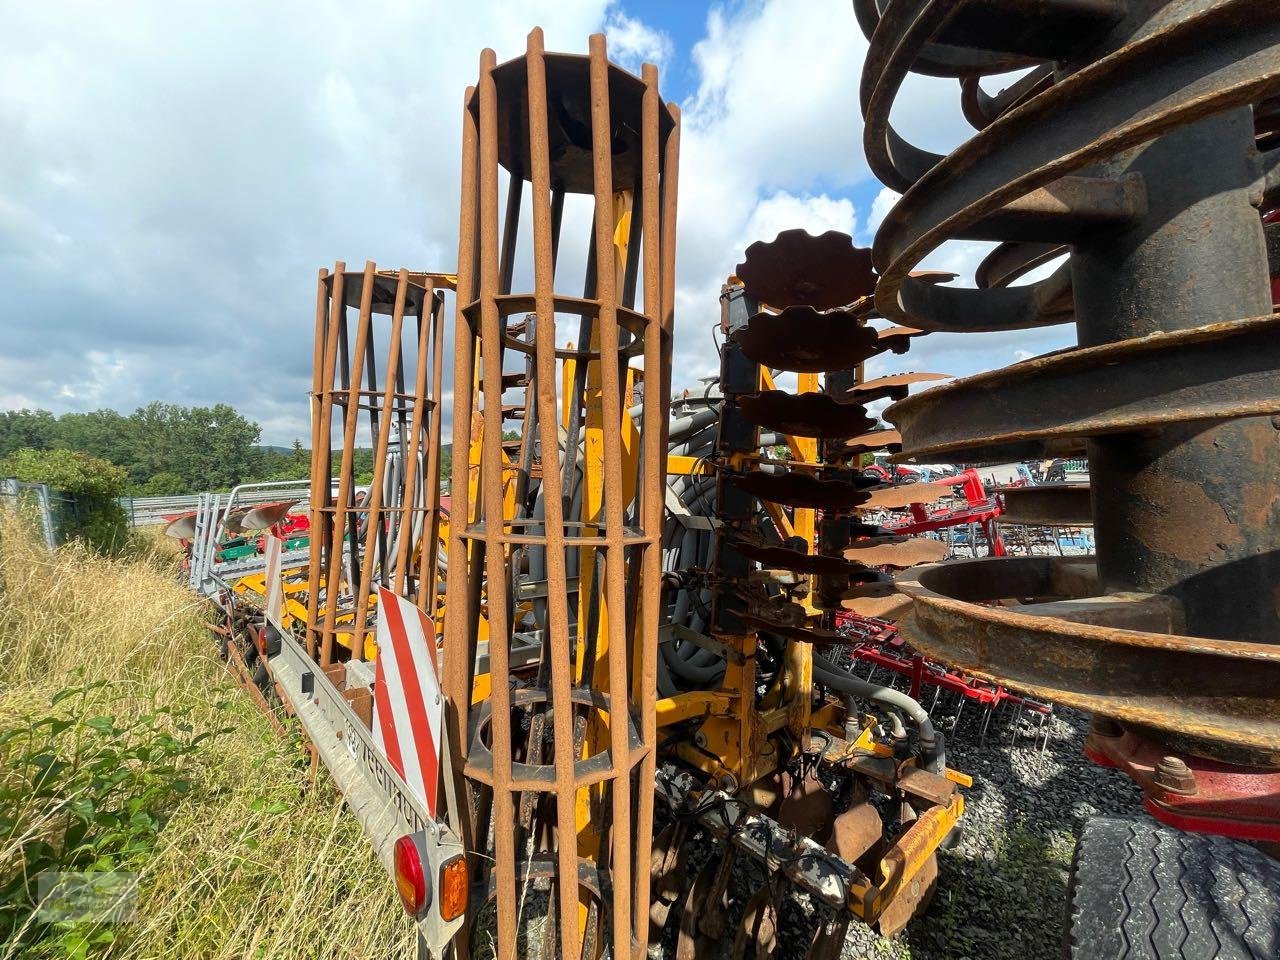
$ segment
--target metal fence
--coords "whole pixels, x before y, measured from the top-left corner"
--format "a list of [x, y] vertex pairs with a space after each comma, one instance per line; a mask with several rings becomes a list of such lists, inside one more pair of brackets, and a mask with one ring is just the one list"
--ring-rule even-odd
[[47, 484], [22, 482], [12, 478], [0, 479], [0, 508], [13, 511], [29, 511], [37, 519], [43, 540], [51, 551], [65, 538], [60, 531], [65, 525], [59, 522], [58, 514], [74, 508], [74, 501], [60, 492], [52, 490]]

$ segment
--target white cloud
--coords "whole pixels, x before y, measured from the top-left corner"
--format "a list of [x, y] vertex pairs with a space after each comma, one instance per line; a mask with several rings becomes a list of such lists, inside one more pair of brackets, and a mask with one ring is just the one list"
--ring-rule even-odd
[[[268, 443], [306, 435], [315, 270], [340, 258], [357, 268], [369, 257], [381, 265], [448, 270], [456, 259], [460, 111], [463, 89], [475, 80], [480, 48], [493, 45], [501, 60], [521, 53], [530, 26], [542, 23], [548, 49], [585, 53], [587, 33], [604, 28], [612, 57], [634, 70], [643, 59], [671, 66], [673, 41], [634, 4], [610, 0], [472, 0], [461, 17], [447, 0], [379, 0], [354, 11], [336, 0], [178, 5], [154, 0], [126, 5], [26, 4], [10, 10], [0, 43], [0, 280], [7, 292], [0, 323], [11, 356], [0, 356], [0, 405], [37, 404], [61, 411], [105, 404], [126, 410], [153, 399], [192, 404], [231, 403], [264, 425]], [[689, 53], [696, 86], [683, 105], [678, 254], [676, 388], [692, 385], [719, 366], [709, 331], [718, 318], [718, 289], [749, 243], [791, 227], [845, 230], [865, 241], [896, 198], [884, 189], [861, 211], [845, 195], [869, 189], [857, 95], [865, 45], [847, 0], [757, 0], [711, 7], [704, 36]], [[904, 88], [893, 118], [902, 134], [931, 149], [946, 150], [966, 135], [954, 82], [914, 78]], [[1023, 334], [925, 338], [904, 365], [969, 373], [1053, 340], [1043, 330]], [[984, 246], [949, 245], [925, 263], [971, 272]], [[586, 240], [568, 233], [580, 214], [566, 215], [565, 275], [581, 270]], [[118, 376], [98, 355], [124, 364]]]
[[629, 17], [619, 6], [611, 6], [604, 28], [607, 39], [610, 58], [627, 69], [638, 74], [643, 63], [647, 62], [655, 64], [661, 70], [674, 53], [674, 45], [669, 35], [644, 23], [640, 19]]
[[[153, 399], [192, 404], [231, 403], [268, 426], [271, 443], [308, 435], [305, 392], [310, 382], [310, 315], [316, 269], [341, 258], [358, 268], [369, 257], [382, 265], [451, 270], [456, 256], [462, 91], [475, 80], [480, 49], [493, 45], [502, 60], [522, 52], [530, 26], [541, 21], [549, 48], [585, 52], [587, 35], [603, 25], [608, 0], [474, 2], [461, 17], [447, 0], [386, 0], [354, 8], [334, 0], [269, 4], [240, 0], [202, 6], [153, 1], [122, 5], [27, 4], [8, 11], [0, 44], [0, 276], [7, 295], [0, 309], [0, 336], [22, 354], [0, 362], [0, 394], [60, 411], [108, 404], [125, 410]], [[127, 358], [129, 377], [104, 380], [94, 352]]]
[[771, 240], [781, 231], [794, 228], [802, 228], [815, 235], [833, 230], [853, 235], [857, 226], [853, 203], [846, 198], [834, 199], [824, 194], [816, 196], [797, 196], [781, 191], [776, 191], [756, 204], [750, 216], [742, 243], [743, 248], [756, 240]]
[[901, 194], [889, 187], [882, 187], [874, 199], [872, 203], [866, 227], [866, 235], [865, 242], [869, 243], [871, 238], [884, 220], [890, 211], [900, 198]]

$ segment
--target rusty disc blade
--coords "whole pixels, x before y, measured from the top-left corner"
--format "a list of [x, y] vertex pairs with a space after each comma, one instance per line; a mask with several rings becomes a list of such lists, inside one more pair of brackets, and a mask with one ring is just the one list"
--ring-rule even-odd
[[815, 575], [845, 575], [861, 580], [878, 578], [877, 572], [838, 557], [806, 553], [783, 546], [766, 544], [755, 537], [742, 534], [732, 534], [731, 541], [733, 549], [768, 568], [785, 569], [804, 574]]
[[[678, 899], [692, 845], [685, 842], [688, 829], [685, 823], [676, 821], [670, 824], [655, 836], [651, 854], [651, 880], [652, 901], [649, 908], [650, 936], [655, 941], [660, 939], [671, 909]], [[547, 916], [554, 916], [553, 910]]]
[[803, 960], [839, 960], [851, 920], [850, 914], [842, 912], [828, 917], [819, 924]]
[[803, 777], [786, 774], [783, 781], [784, 797], [780, 805], [777, 819], [780, 824], [806, 837], [813, 838], [821, 843], [825, 841], [835, 819], [835, 807], [832, 795], [826, 790], [814, 767], [809, 766]]
[[840, 605], [842, 609], [868, 618], [896, 620], [908, 611], [912, 603], [909, 597], [899, 594], [877, 597], [872, 596], [848, 598], [841, 600]]
[[893, 429], [874, 431], [848, 439], [841, 445], [840, 452], [847, 455], [852, 455], [875, 451], [897, 452], [901, 451], [902, 441], [900, 432]]
[[881, 598], [891, 596], [897, 593], [896, 585], [890, 579], [880, 581], [863, 583], [852, 586], [842, 594], [844, 599], [869, 598]]
[[896, 400], [906, 397], [910, 384], [948, 379], [951, 375], [935, 373], [910, 372], [882, 377], [859, 384], [849, 389], [846, 395], [863, 403], [886, 397]]
[[888, 348], [881, 342], [875, 329], [859, 324], [853, 312], [840, 310], [822, 313], [807, 305], [787, 307], [779, 313], [758, 312], [733, 336], [748, 358], [768, 367], [795, 372], [814, 373], [853, 368], [866, 359]]
[[704, 955], [708, 947], [714, 948], [714, 940], [706, 937], [700, 929], [700, 920], [708, 905], [707, 901], [713, 894], [717, 871], [717, 864], [714, 860], [704, 866], [696, 876], [685, 899], [681, 914], [676, 953], [676, 960], [695, 960]]
[[856, 247], [847, 234], [833, 230], [816, 237], [801, 229], [781, 231], [772, 242], [757, 241], [747, 248], [745, 260], [737, 266], [735, 273], [750, 295], [759, 301], [779, 308], [803, 304], [820, 310], [840, 307], [872, 294], [876, 284], [870, 249]]
[[872, 485], [873, 478], [857, 476], [849, 480], [824, 479], [801, 473], [777, 474], [753, 471], [731, 478], [735, 486], [759, 499], [801, 508], [845, 511], [865, 502], [869, 496], [860, 488]]
[[910, 348], [910, 338], [926, 335], [926, 331], [904, 326], [893, 326], [878, 331], [878, 339], [882, 345], [881, 350], [889, 350], [896, 354], [903, 354]]
[[923, 537], [904, 537], [889, 536], [868, 538], [851, 542], [843, 554], [846, 559], [872, 566], [892, 566], [898, 568], [905, 568], [924, 563], [932, 563], [945, 559], [949, 551], [948, 545], [939, 540]]
[[746, 906], [735, 937], [731, 956], [737, 960], [769, 960], [779, 954], [779, 920], [777, 907], [773, 900], [773, 891], [767, 883], [751, 897]]
[[879, 618], [899, 615], [909, 607], [909, 598], [898, 592], [892, 580], [860, 583], [852, 585], [843, 593], [839, 604], [841, 608], [862, 616]]
[[818, 627], [808, 627], [785, 621], [778, 621], [748, 613], [742, 613], [738, 615], [742, 622], [758, 630], [796, 641], [821, 644], [838, 642], [844, 639], [840, 633]]
[[884, 487], [871, 491], [866, 502], [862, 505], [860, 509], [899, 509], [915, 504], [931, 503], [952, 495], [954, 491], [950, 485], [936, 483], [918, 483]]
[[841, 402], [824, 393], [791, 394], [785, 391], [773, 390], [738, 397], [739, 412], [751, 423], [789, 435], [828, 440], [836, 440], [854, 437], [868, 430], [877, 423], [860, 403]]

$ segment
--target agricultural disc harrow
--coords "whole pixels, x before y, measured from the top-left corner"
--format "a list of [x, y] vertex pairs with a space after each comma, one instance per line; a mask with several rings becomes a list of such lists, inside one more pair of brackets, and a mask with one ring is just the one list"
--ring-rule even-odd
[[[863, 361], [882, 352], [904, 352], [916, 330], [882, 331], [868, 324], [874, 280], [866, 256], [846, 235], [786, 231], [770, 244], [755, 244], [722, 293], [720, 392], [687, 399], [673, 420], [670, 503], [677, 503], [665, 534], [669, 621], [660, 644], [658, 722], [666, 748], [658, 782], [668, 815], [654, 842], [654, 934], [678, 913], [677, 957], [694, 958], [732, 935], [739, 956], [776, 955], [779, 898], [787, 885], [798, 884], [830, 909], [810, 946], [810, 957], [835, 956], [850, 920], [860, 919], [891, 935], [928, 903], [937, 874], [935, 848], [948, 835], [964, 805], [956, 786], [968, 779], [947, 769], [941, 737], [918, 702], [890, 686], [863, 681], [815, 650], [828, 643], [833, 657], [850, 647], [833, 622], [859, 584], [892, 589], [886, 570], [944, 557], [948, 547], [936, 539], [896, 536], [863, 518], [952, 493], [952, 487], [919, 485], [912, 494], [859, 472], [861, 454], [896, 442], [865, 410], [869, 399], [898, 394], [934, 375], [898, 375], [858, 391]], [[777, 877], [746, 904], [732, 905], [729, 879], [736, 857], [762, 861]], [[684, 889], [679, 883], [693, 821], [725, 845]], [[779, 389], [774, 375], [798, 374], [799, 393]], [[860, 702], [884, 713], [884, 727], [858, 710]]]
[[[987, 463], [1087, 453], [1093, 491], [1089, 514], [1078, 492], [1041, 491], [1062, 501], [1037, 507], [1096, 529], [1097, 558], [996, 557], [918, 568], [899, 578], [914, 605], [902, 633], [926, 654], [1042, 698], [1088, 710], [1096, 717], [1086, 750], [1093, 759], [1124, 769], [1143, 787], [1151, 813], [1168, 823], [1246, 838], [1280, 840], [1280, 548], [1280, 453], [1274, 417], [1280, 410], [1280, 321], [1273, 316], [1268, 250], [1280, 159], [1274, 140], [1274, 97], [1280, 89], [1280, 22], [1272, 0], [1014, 3], [855, 0], [854, 8], [870, 42], [861, 88], [867, 157], [880, 179], [904, 195], [878, 230], [873, 249], [877, 308], [893, 321], [932, 331], [1009, 331], [1074, 321], [1079, 346], [899, 400], [885, 413], [902, 434], [902, 457]], [[909, 71], [961, 79], [961, 108], [978, 133], [950, 154], [938, 156], [909, 143], [890, 124], [891, 105]], [[977, 270], [975, 290], [922, 283], [910, 273], [930, 253], [952, 239], [999, 241]], [[1017, 69], [1025, 74], [996, 95], [982, 89], [981, 77]], [[1053, 267], [1047, 278], [1027, 283], [1031, 269]]]

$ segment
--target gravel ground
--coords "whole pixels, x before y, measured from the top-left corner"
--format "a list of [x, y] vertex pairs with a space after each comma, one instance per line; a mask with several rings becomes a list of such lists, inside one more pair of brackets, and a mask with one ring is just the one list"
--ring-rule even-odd
[[[1068, 872], [1076, 839], [1086, 819], [1100, 815], [1141, 816], [1141, 793], [1124, 775], [1092, 764], [1080, 754], [1088, 723], [1086, 716], [1062, 708], [1037, 731], [1026, 716], [992, 720], [984, 738], [981, 734], [982, 712], [966, 704], [959, 729], [954, 731], [954, 706], [944, 700], [933, 711], [934, 720], [948, 735], [948, 765], [972, 776], [961, 840], [939, 856], [940, 873], [935, 898], [928, 911], [890, 941], [855, 923], [850, 929], [841, 957], [922, 960], [1056, 960], [1061, 956]], [[780, 941], [784, 958], [803, 958], [818, 917], [806, 896], [792, 894], [781, 903]], [[766, 881], [763, 871], [739, 857], [732, 883], [735, 925], [745, 900]], [[719, 849], [697, 837], [686, 875], [690, 878]], [[661, 945], [663, 956], [674, 957], [676, 917], [672, 916]], [[732, 930], [715, 956], [731, 957]]]

